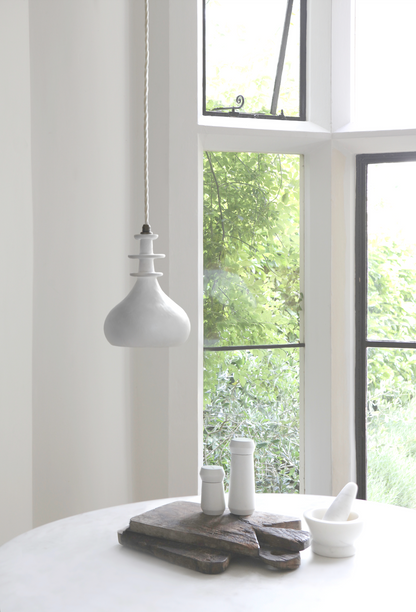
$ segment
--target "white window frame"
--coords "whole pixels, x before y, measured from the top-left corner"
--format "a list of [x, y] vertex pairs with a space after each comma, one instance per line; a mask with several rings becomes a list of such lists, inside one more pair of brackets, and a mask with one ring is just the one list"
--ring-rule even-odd
[[[302, 457], [301, 492], [318, 494], [336, 494], [344, 484], [355, 477], [354, 386], [354, 248], [355, 156], [359, 153], [416, 150], [416, 130], [384, 131], [357, 131], [351, 122], [352, 51], [351, 46], [354, 0], [315, 0], [308, 2], [307, 23], [307, 122], [291, 122], [202, 116], [202, 14], [201, 0], [157, 0], [151, 13], [151, 45], [165, 47], [168, 32], [168, 89], [166, 93], [166, 71], [151, 69], [150, 91], [159, 78], [163, 107], [169, 109], [167, 122], [152, 117], [152, 92], [150, 102], [150, 183], [154, 201], [159, 193], [164, 203], [159, 214], [161, 226], [169, 234], [163, 250], [169, 255], [163, 283], [169, 294], [187, 310], [192, 324], [191, 337], [183, 347], [168, 350], [158, 366], [157, 375], [169, 381], [165, 396], [168, 425], [162, 441], [152, 445], [153, 456], [163, 455], [168, 471], [166, 496], [195, 494], [199, 486], [199, 469], [202, 459], [203, 321], [202, 304], [202, 156], [204, 150], [247, 151], [302, 154], [304, 162], [304, 221], [305, 367], [302, 388], [304, 404], [301, 421]], [[159, 147], [157, 170], [152, 172], [152, 153], [155, 159]], [[144, 398], [150, 411], [155, 400], [150, 396]], [[168, 173], [167, 185], [160, 181], [163, 169]], [[164, 145], [166, 156], [159, 153]]]

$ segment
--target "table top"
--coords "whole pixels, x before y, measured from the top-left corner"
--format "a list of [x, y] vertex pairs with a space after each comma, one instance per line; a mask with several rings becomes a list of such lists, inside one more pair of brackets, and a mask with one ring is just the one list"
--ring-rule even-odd
[[[174, 565], [118, 544], [117, 531], [127, 526], [131, 517], [174, 500], [166, 499], [130, 504], [82, 514], [48, 524], [21, 535], [0, 547], [0, 612], [131, 612], [188, 612], [230, 612], [291, 610], [328, 611], [333, 607], [338, 610], [368, 610], [407, 609], [413, 595], [416, 571], [416, 511], [372, 502], [356, 500], [353, 507], [364, 519], [364, 530], [357, 543], [357, 553], [353, 558], [331, 559], [314, 554], [310, 548], [302, 552], [300, 569], [290, 572], [282, 572], [244, 560], [234, 560], [222, 575], [206, 575]], [[333, 498], [319, 495], [256, 495], [256, 510], [302, 517], [304, 511], [312, 507], [329, 506]], [[199, 502], [199, 497], [186, 497], [181, 499]], [[304, 520], [301, 528], [308, 529]]]

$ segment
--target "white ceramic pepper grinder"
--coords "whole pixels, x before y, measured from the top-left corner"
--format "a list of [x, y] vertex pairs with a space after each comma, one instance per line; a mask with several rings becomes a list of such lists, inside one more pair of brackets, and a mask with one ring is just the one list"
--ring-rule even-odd
[[230, 483], [228, 504], [230, 512], [236, 515], [243, 516], [251, 515], [255, 509], [255, 495], [254, 464], [253, 455], [255, 444], [253, 440], [246, 438], [236, 438], [230, 441], [231, 462]]
[[200, 471], [200, 476], [202, 481], [201, 500], [201, 508], [204, 514], [215, 516], [222, 515], [225, 510], [225, 501], [223, 481], [224, 477], [224, 469], [220, 466], [203, 466]]

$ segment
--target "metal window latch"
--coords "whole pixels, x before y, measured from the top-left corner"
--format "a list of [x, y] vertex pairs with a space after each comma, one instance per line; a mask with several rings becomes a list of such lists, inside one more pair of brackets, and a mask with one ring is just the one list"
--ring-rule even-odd
[[225, 107], [218, 107], [210, 110], [215, 111], [230, 110], [232, 114], [236, 112], [235, 111], [240, 109], [244, 106], [245, 100], [243, 96], [239, 94], [236, 98], [237, 106]]

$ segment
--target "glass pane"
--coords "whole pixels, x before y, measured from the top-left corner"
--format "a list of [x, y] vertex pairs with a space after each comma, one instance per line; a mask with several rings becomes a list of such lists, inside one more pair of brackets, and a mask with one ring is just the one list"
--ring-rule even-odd
[[367, 411], [367, 496], [369, 500], [393, 504], [416, 509], [416, 349], [381, 349], [369, 348], [367, 354], [368, 364]]
[[225, 471], [225, 485], [228, 489], [230, 466], [229, 442], [236, 434], [249, 437], [256, 441], [255, 464], [256, 492], [274, 493], [299, 493], [299, 353], [300, 349], [275, 349], [265, 350], [204, 352], [204, 464], [222, 465]]
[[416, 195], [414, 184], [414, 177], [416, 173], [416, 161], [396, 163], [372, 164], [368, 165], [368, 185], [367, 200], [368, 222], [368, 326], [367, 337], [373, 339], [386, 339], [403, 341], [416, 339]]
[[414, 25], [416, 21], [416, 3], [412, 0], [356, 0], [355, 65], [355, 120], [369, 127], [387, 128], [396, 126], [409, 127], [416, 127], [416, 82], [414, 76], [414, 67], [416, 59], [416, 51], [414, 31]]
[[[243, 95], [245, 102], [241, 112], [270, 114], [288, 0], [258, 0], [254, 3], [250, 0], [206, 0], [206, 109], [211, 110], [220, 107], [229, 107], [236, 105], [236, 96]], [[283, 109], [285, 116], [299, 116], [300, 19], [300, 0], [294, 0], [287, 41], [284, 67], [282, 75], [276, 115]]]
[[300, 283], [299, 204], [299, 155], [206, 152], [204, 159], [204, 346], [243, 346], [257, 344], [277, 344], [298, 342], [301, 305]]

